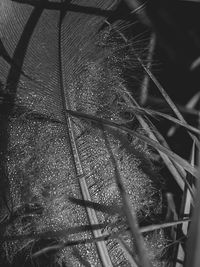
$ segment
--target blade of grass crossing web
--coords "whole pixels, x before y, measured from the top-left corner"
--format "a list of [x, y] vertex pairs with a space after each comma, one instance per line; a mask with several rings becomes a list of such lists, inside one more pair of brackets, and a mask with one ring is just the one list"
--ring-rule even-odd
[[[40, 250], [33, 254], [32, 257], [37, 257], [44, 253], [54, 250], [59, 250], [64, 248], [65, 247], [78, 245], [82, 244], [86, 244], [98, 242], [105, 241], [112, 239], [118, 239], [126, 232], [131, 230], [127, 229], [126, 230], [122, 230], [108, 235], [102, 235], [101, 237], [93, 238], [83, 239], [72, 241], [70, 241], [56, 245], [50, 246]], [[191, 221], [188, 219], [183, 219], [185, 220], [180, 220], [176, 221], [153, 225], [142, 227], [139, 229], [140, 233], [145, 233], [153, 231], [170, 227], [185, 223]], [[129, 250], [128, 254], [132, 255], [132, 254], [126, 245], [127, 250]], [[134, 259], [133, 260], [136, 262]]]
[[132, 251], [130, 249], [124, 241], [122, 236], [119, 236], [118, 238], [118, 242], [120, 245], [120, 246], [122, 249], [126, 257], [131, 265], [131, 267], [138, 267], [138, 265], [136, 261], [136, 259], [134, 259]]
[[66, 112], [76, 117], [95, 122], [98, 125], [104, 125], [109, 127], [113, 127], [124, 132], [126, 132], [134, 136], [151, 146], [157, 150], [162, 152], [166, 154], [170, 159], [174, 161], [181, 166], [195, 177], [199, 179], [199, 171], [194, 167], [186, 160], [182, 158], [178, 155], [162, 145], [148, 137], [134, 131], [128, 128], [111, 121], [93, 116], [88, 114], [83, 113], [70, 110], [66, 110]]
[[[171, 173], [182, 190], [184, 189], [184, 182], [186, 182], [191, 193], [193, 196], [193, 192], [185, 177], [186, 177], [186, 173], [184, 169], [179, 165], [172, 161], [170, 159], [166, 154], [158, 150], [159, 153], [164, 162]], [[139, 115], [136, 115], [136, 117], [143, 129], [145, 129], [150, 138], [160, 143], [161, 142], [165, 147], [169, 148], [166, 141], [164, 139], [155, 127], [151, 125], [151, 128], [149, 125], [150, 123], [148, 119], [143, 119], [143, 117]], [[130, 107], [134, 109], [141, 109], [141, 110], [146, 112], [146, 109], [141, 108], [139, 104], [137, 102], [126, 89], [123, 85], [122, 83], [121, 85], [122, 90], [125, 94], [124, 97], [126, 102], [127, 100], [129, 104], [130, 102]], [[154, 132], [150, 129], [153, 127], [154, 128]]]
[[135, 244], [135, 249], [138, 256], [138, 260], [139, 266], [144, 267], [152, 267], [152, 265], [148, 258], [145, 247], [144, 241], [142, 236], [139, 230], [139, 227], [136, 214], [132, 206], [128, 195], [126, 191], [126, 189], [123, 183], [119, 169], [117, 162], [115, 158], [115, 154], [114, 154], [110, 145], [109, 139], [107, 137], [107, 132], [104, 124], [100, 125], [103, 130], [104, 134], [104, 139], [106, 142], [107, 147], [110, 155], [110, 159], [113, 164], [114, 168], [115, 177], [116, 183], [120, 193], [124, 211], [127, 221], [128, 226], [129, 224], [130, 232], [131, 234]]
[[[91, 201], [90, 193], [89, 192], [85, 177], [84, 169], [81, 162], [79, 152], [77, 148], [76, 139], [74, 133], [74, 127], [73, 123], [69, 114], [65, 114], [65, 118], [69, 135], [70, 143], [73, 156], [74, 164], [76, 169], [78, 181], [79, 181], [81, 192], [84, 200], [89, 201]], [[59, 27], [59, 39], [58, 43], [59, 51], [59, 59], [60, 77], [61, 91], [62, 97], [63, 107], [67, 109], [70, 105], [69, 106], [69, 101], [64, 84], [63, 58], [65, 58], [63, 54], [62, 39], [63, 35], [62, 37], [63, 18], [65, 15], [65, 10], [61, 10], [60, 12]], [[100, 262], [101, 260], [103, 266], [106, 267], [111, 267], [113, 266], [105, 243], [104, 241], [97, 243], [97, 249], [99, 254]], [[86, 207], [86, 210], [90, 224], [93, 225], [95, 224], [98, 225], [98, 219], [95, 210], [90, 208]], [[98, 237], [102, 235], [101, 230], [97, 229], [92, 231], [94, 237]]]
[[[138, 55], [136, 51], [134, 51], [135, 53], [135, 55], [138, 61], [149, 77], [153, 82], [159, 90], [162, 95], [167, 103], [168, 103], [171, 108], [176, 115], [179, 120], [186, 125], [187, 125], [187, 123], [182, 115], [179, 111], [176, 106], [171, 99], [162, 86], [153, 74], [148, 67], [148, 66], [146, 67], [141, 59]], [[194, 135], [189, 133], [190, 137], [194, 140], [196, 144], [199, 148], [200, 150], [200, 143], [198, 139]], [[123, 33], [122, 33], [116, 29], [115, 30], [124, 41], [126, 44], [128, 41], [126, 37], [125, 37]], [[136, 2], [133, 1], [135, 3], [137, 4], [137, 0]], [[131, 2], [131, 1], [127, 1], [127, 2]], [[134, 5], [133, 6], [134, 8]]]
[[[169, 158], [166, 154], [160, 151], [158, 151], [161, 157], [165, 163], [166, 166], [173, 176], [180, 188], [183, 190], [184, 184], [183, 178], [179, 173], [176, 168], [174, 164]], [[153, 133], [148, 125], [145, 120], [143, 120], [141, 116], [137, 116], [137, 118], [141, 125], [146, 131], [151, 139], [156, 141], [159, 142], [155, 134]]]
[[[171, 99], [167, 93], [159, 82], [153, 74], [143, 63], [140, 57], [135, 52], [137, 59], [143, 68], [149, 76], [158, 89], [162, 95], [173, 111], [176, 115], [179, 120], [184, 123], [187, 124], [187, 123], [182, 115], [179, 111], [176, 106]], [[200, 148], [200, 144], [198, 139], [194, 135], [189, 133], [190, 137], [195, 141], [196, 145]]]
[[[166, 166], [173, 176], [181, 189], [183, 190], [184, 186], [185, 176], [186, 178], [186, 173], [184, 169], [179, 165], [172, 161], [170, 159], [166, 154], [161, 152], [162, 151], [158, 151], [160, 155], [164, 162], [165, 162]], [[137, 120], [138, 120], [141, 125], [143, 129], [145, 129], [150, 138], [160, 143], [166, 147], [169, 148], [167, 142], [165, 141], [163, 137], [154, 126], [150, 123], [148, 119], [143, 119], [143, 117], [139, 115], [136, 115]], [[140, 107], [140, 106], [134, 98], [129, 94], [128, 95], [128, 96], [133, 105], [133, 108], [136, 108], [135, 107], [145, 111], [147, 110]], [[189, 185], [188, 183], [188, 186], [191, 193], [192, 194], [193, 193]], [[153, 131], [152, 132], [152, 127], [155, 130]], [[151, 124], [151, 127], [148, 125]]]

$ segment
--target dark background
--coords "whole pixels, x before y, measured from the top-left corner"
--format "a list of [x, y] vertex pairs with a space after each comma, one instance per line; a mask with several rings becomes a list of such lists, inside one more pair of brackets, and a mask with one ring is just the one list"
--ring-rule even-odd
[[[153, 61], [152, 71], [176, 105], [184, 106], [196, 93], [200, 92], [200, 63], [195, 64], [200, 56], [200, 1], [182, 0], [152, 0], [144, 3], [144, 8], [138, 13], [138, 17], [142, 25], [156, 33], [157, 41]], [[176, 152], [188, 159], [191, 147], [191, 142], [187, 135], [187, 133], [181, 129], [178, 129], [172, 137], [167, 140]], [[198, 126], [198, 116], [185, 113], [183, 114], [185, 118], [191, 125]], [[159, 127], [164, 136], [167, 137], [166, 133], [170, 125], [166, 120], [162, 121], [159, 121]], [[172, 114], [170, 108], [164, 103], [156, 103], [154, 107]], [[155, 91], [153, 84], [151, 83], [149, 94], [153, 96]], [[195, 109], [199, 110], [199, 102]], [[163, 98], [159, 95], [155, 96], [159, 98]], [[151, 100], [148, 104], [152, 104]]]
[[[137, 30], [139, 32], [154, 32], [156, 36], [156, 46], [154, 50], [152, 71], [176, 105], [184, 107], [191, 98], [200, 91], [200, 1], [196, 0], [149, 0], [151, 1], [132, 0], [134, 1], [124, 0], [118, 8], [119, 14], [116, 12], [120, 17], [123, 13], [123, 18], [130, 22], [136, 20], [140, 20], [140, 25]], [[178, 129], [172, 137], [167, 140], [172, 146], [174, 150], [189, 160], [189, 154], [191, 147], [190, 139], [185, 131]], [[151, 81], [150, 85], [149, 96], [146, 106], [174, 115], [170, 108], [165, 102], [160, 94], [154, 92], [159, 92]], [[191, 124], [198, 127], [198, 116], [189, 114], [183, 111], [184, 118]], [[167, 129], [172, 125], [165, 120], [159, 120], [159, 127], [163, 135], [167, 137]], [[152, 96], [158, 98], [158, 102], [154, 103], [151, 99]], [[129, 16], [131, 8], [137, 10], [137, 12], [132, 12], [133, 14]], [[197, 113], [200, 103], [198, 103], [195, 108]]]
[[[152, 71], [158, 80], [176, 105], [184, 107], [191, 98], [200, 91], [200, 60], [198, 64], [198, 58], [200, 58], [200, 1], [185, 0], [152, 0], [148, 1], [133, 1], [136, 7], [144, 4], [142, 8], [137, 12], [137, 17], [140, 21], [141, 25], [141, 30], [149, 30], [156, 34], [156, 45], [153, 60]], [[154, 124], [166, 139], [172, 150], [189, 161], [192, 147], [192, 141], [188, 134], [184, 129], [179, 127], [171, 137], [167, 135], [169, 128], [174, 125], [167, 120], [154, 120]], [[150, 82], [149, 97], [145, 106], [153, 108], [171, 115], [175, 116], [158, 91], [152, 82]], [[166, 180], [166, 191], [170, 191], [174, 196], [178, 208], [180, 204], [182, 194], [174, 180], [164, 167], [162, 172]], [[199, 119], [198, 115], [193, 115], [183, 111], [183, 115], [187, 122], [196, 127], [199, 127]], [[200, 100], [195, 107], [196, 114], [199, 109], [200, 104]], [[157, 102], [152, 101], [150, 97], [157, 98]], [[128, 3], [131, 1], [124, 1]]]

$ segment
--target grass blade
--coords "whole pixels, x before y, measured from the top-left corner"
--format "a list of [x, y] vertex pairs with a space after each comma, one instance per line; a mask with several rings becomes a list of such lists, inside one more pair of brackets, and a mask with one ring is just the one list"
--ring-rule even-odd
[[[192, 199], [190, 194], [186, 185], [185, 186], [182, 198], [182, 203], [180, 211], [180, 216], [182, 216], [182, 214], [190, 214], [191, 212], [191, 208], [193, 203], [193, 199]], [[181, 264], [180, 266], [179, 260], [184, 261], [185, 257], [185, 253], [181, 243], [179, 244], [178, 245], [176, 259], [177, 262], [175, 266], [178, 267], [182, 266]], [[181, 229], [184, 235], [187, 236], [188, 232], [188, 228], [189, 224], [190, 223], [186, 222], [181, 226]], [[195, 159], [195, 145], [193, 142], [193, 145], [191, 155], [191, 164], [194, 165]], [[192, 178], [187, 175], [188, 176], [187, 179]]]
[[[152, 116], [155, 115], [157, 115], [168, 120], [185, 128], [197, 134], [200, 134], [200, 130], [197, 128], [190, 125], [186, 122], [180, 121], [180, 120], [173, 117], [167, 114], [165, 114], [161, 112], [149, 109], [138, 107], [135, 109], [144, 112], [144, 114]], [[134, 111], [134, 108], [133, 109]]]
[[[200, 252], [199, 254], [200, 248], [200, 198], [200, 181], [198, 180], [194, 182], [196, 182], [196, 188], [194, 206], [191, 223], [189, 228], [188, 239], [186, 245], [186, 260], [184, 266], [185, 267], [195, 267], [199, 266], [200, 260]], [[193, 154], [192, 161], [193, 165], [196, 159], [199, 172], [200, 174], [200, 166], [199, 161], [200, 151], [197, 147], [195, 152], [195, 147], [193, 144]], [[196, 156], [195, 158], [195, 153], [197, 150]]]
[[[144, 105], [146, 103], [148, 96], [148, 91], [150, 78], [149, 77], [146, 73], [142, 83], [141, 90], [141, 94], [140, 101], [141, 105]], [[147, 68], [150, 69], [151, 67], [153, 56], [155, 48], [156, 42], [156, 35], [153, 33], [151, 36], [149, 44], [149, 49], [147, 59]]]
[[200, 226], [199, 228], [200, 222], [200, 180], [198, 180], [197, 183], [196, 195], [195, 202], [195, 206], [193, 212], [191, 224], [189, 230], [189, 235], [186, 248], [186, 262], [184, 266], [187, 267], [199, 267], [200, 259], [200, 252], [199, 254], [200, 248]]
[[126, 256], [126, 257], [129, 261], [129, 262], [131, 265], [131, 267], [138, 267], [138, 263], [136, 263], [136, 258], [135, 260], [132, 254], [132, 252], [124, 241], [122, 236], [119, 236], [118, 239], [118, 241], [123, 251]]
[[[81, 190], [82, 195], [84, 200], [89, 201], [91, 201], [91, 197], [88, 188], [85, 177], [84, 176], [84, 169], [81, 162], [79, 152], [77, 148], [76, 139], [74, 133], [74, 126], [70, 116], [67, 114], [65, 114], [65, 118], [67, 125], [69, 136], [71, 148], [72, 151], [74, 164], [76, 169], [77, 175]], [[65, 87], [64, 82], [63, 60], [65, 57], [63, 53], [62, 34], [62, 30], [63, 26], [62, 22], [63, 18], [65, 15], [65, 11], [61, 9], [60, 13], [59, 26], [59, 62], [60, 76], [61, 90], [63, 106], [64, 108], [68, 108], [70, 106], [69, 104], [69, 100], [67, 96], [67, 91]], [[106, 245], [104, 241], [97, 243], [97, 248], [99, 255], [99, 256], [104, 267], [112, 267], [113, 265], [110, 258]], [[99, 224], [97, 216], [95, 210], [90, 208], [86, 207], [86, 211], [88, 216], [89, 221], [91, 225], [95, 224]], [[101, 231], [98, 229], [92, 231], [95, 238], [101, 236]]]
[[171, 159], [181, 166], [195, 177], [199, 179], [199, 171], [194, 167], [187, 161], [179, 156], [178, 155], [167, 148], [161, 145], [157, 142], [128, 128], [123, 126], [116, 123], [115, 122], [100, 118], [90, 115], [70, 110], [66, 110], [66, 112], [76, 117], [84, 119], [98, 123], [98, 124], [116, 128], [128, 133], [136, 137], [142, 141], [147, 143], [147, 144], [164, 153]]
[[[182, 115], [174, 103], [169, 96], [165, 90], [153, 74], [143, 63], [140, 57], [138, 55], [137, 57], [137, 52], [136, 55], [138, 61], [149, 76], [160, 92], [175, 114], [180, 121], [186, 124], [188, 124], [187, 123]], [[191, 134], [189, 134], [193, 141], [194, 140], [196, 144], [200, 149], [200, 147], [199, 140], [193, 135]]]

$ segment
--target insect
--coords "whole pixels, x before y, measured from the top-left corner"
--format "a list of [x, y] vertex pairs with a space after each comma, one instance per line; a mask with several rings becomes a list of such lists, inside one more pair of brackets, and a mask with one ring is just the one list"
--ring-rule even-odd
[[[141, 134], [142, 130], [138, 129], [132, 110], [134, 99], [128, 88], [130, 83], [134, 80], [134, 75], [129, 75], [136, 59], [135, 51], [127, 41], [121, 27], [123, 18], [119, 11], [119, 1], [35, 1], [3, 0], [0, 13], [1, 21], [1, 82], [4, 86], [2, 93], [3, 104], [6, 109], [2, 115], [2, 139], [1, 143], [2, 171], [2, 219], [2, 264], [10, 266], [63, 266], [127, 266], [140, 265], [141, 250], [131, 233], [133, 227], [137, 228], [136, 215], [140, 224], [144, 224], [161, 213], [162, 207], [162, 198], [158, 184], [159, 178], [150, 159], [151, 153], [144, 143], [134, 136], [128, 139], [128, 134], [120, 130], [116, 125], [128, 125], [127, 129], [135, 128], [137, 133]], [[162, 258], [167, 242], [163, 231], [159, 230], [139, 237], [153, 266], [163, 266], [167, 264]], [[130, 217], [135, 219], [130, 223]]]

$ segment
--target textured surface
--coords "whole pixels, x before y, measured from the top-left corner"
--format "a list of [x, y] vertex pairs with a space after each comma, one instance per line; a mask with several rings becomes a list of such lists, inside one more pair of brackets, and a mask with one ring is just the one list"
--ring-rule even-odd
[[[65, 112], [65, 108], [116, 121], [123, 120], [123, 114], [128, 108], [128, 103], [124, 102], [122, 72], [120, 65], [125, 62], [125, 57], [118, 58], [113, 51], [114, 47], [109, 41], [112, 34], [109, 29], [97, 34], [105, 19], [102, 10], [113, 10], [118, 1], [69, 1], [64, 3], [57, 1], [16, 1], [2, 0], [0, 12], [1, 41], [0, 78], [7, 111], [4, 115], [2, 129], [2, 137], [7, 136], [1, 150], [7, 167], [2, 167], [3, 177], [7, 176], [8, 184], [6, 194], [8, 205], [12, 213], [6, 224], [4, 235], [11, 236], [15, 235], [34, 234], [64, 230], [91, 224], [91, 220], [106, 224], [102, 233], [110, 233], [125, 227], [126, 223], [124, 214], [111, 215], [102, 211], [92, 212], [91, 217], [84, 205], [77, 205], [72, 199], [79, 199], [89, 200], [96, 203], [120, 208], [122, 204], [115, 177], [118, 172], [130, 197], [132, 205], [140, 221], [161, 211], [160, 194], [151, 172], [153, 168], [149, 158], [149, 151], [137, 140], [128, 141], [127, 136], [115, 130], [111, 130], [76, 118], [70, 118]], [[100, 251], [106, 248], [113, 266], [131, 266], [116, 240], [106, 242], [106, 247], [91, 244], [65, 248], [57, 252], [52, 262], [61, 266], [62, 262], [69, 266], [104, 266]], [[38, 249], [33, 246], [37, 242], [33, 237], [22, 241], [3, 242], [3, 246], [7, 261], [14, 265], [13, 261], [24, 249], [27, 255]], [[156, 254], [160, 254], [165, 245], [163, 233], [159, 232], [156, 237], [148, 234], [145, 239], [151, 259], [155, 266], [162, 266], [163, 263], [156, 259]], [[55, 238], [56, 242], [89, 238], [99, 235], [100, 231], [83, 231], [76, 234], [62, 235]], [[95, 8], [101, 15], [95, 15], [87, 8], [87, 12], [67, 11], [68, 2], [75, 6], [80, 2], [81, 6]], [[91, 199], [85, 199], [85, 184]], [[130, 237], [127, 236], [127, 243], [132, 247]], [[119, 226], [110, 226], [118, 221]], [[6, 209], [2, 208], [2, 218]]]

